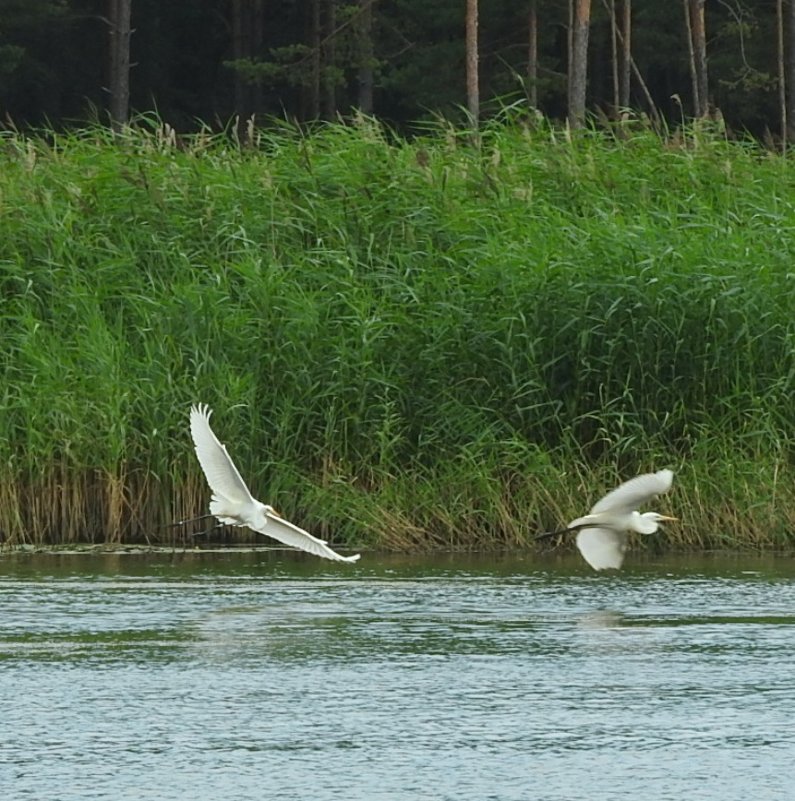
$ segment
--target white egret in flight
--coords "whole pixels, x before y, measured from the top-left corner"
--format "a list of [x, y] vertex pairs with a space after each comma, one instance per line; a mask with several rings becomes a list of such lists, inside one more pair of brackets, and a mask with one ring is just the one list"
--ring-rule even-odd
[[653, 512], [639, 513], [636, 509], [658, 495], [668, 491], [672, 484], [673, 472], [667, 468], [654, 473], [644, 474], [629, 480], [610, 492], [595, 504], [588, 515], [573, 520], [564, 531], [577, 531], [576, 544], [583, 557], [594, 570], [617, 569], [621, 567], [626, 550], [629, 530], [644, 534], [656, 533], [661, 521], [672, 521], [677, 519]]
[[212, 412], [207, 405], [191, 406], [190, 419], [190, 430], [199, 462], [212, 492], [210, 513], [223, 523], [235, 526], [246, 526], [257, 532], [271, 537], [285, 544], [331, 560], [353, 562], [359, 559], [361, 555], [341, 556], [329, 547], [325, 542], [279, 516], [271, 506], [262, 503], [253, 497], [223, 444], [219, 441], [210, 427], [209, 420]]

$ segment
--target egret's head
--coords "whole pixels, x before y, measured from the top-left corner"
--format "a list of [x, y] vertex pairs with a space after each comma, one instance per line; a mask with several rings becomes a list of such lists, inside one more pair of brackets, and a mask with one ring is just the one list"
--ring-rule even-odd
[[660, 523], [679, 520], [677, 518], [660, 514], [655, 512], [648, 512], [638, 515], [643, 522], [643, 526], [645, 530], [641, 529], [641, 533], [646, 533], [650, 534], [656, 532], [659, 528]]

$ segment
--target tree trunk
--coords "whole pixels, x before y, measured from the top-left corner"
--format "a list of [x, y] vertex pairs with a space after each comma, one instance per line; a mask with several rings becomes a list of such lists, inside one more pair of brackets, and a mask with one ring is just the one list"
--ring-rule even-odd
[[[567, 55], [566, 77], [569, 82], [572, 71], [573, 34], [574, 20], [574, 4], [575, 0], [569, 0], [568, 5], [568, 18], [566, 31], [567, 39], [566, 49]], [[567, 104], [570, 96], [570, 86], [567, 86]]]
[[631, 54], [631, 0], [623, 0], [621, 8], [621, 23], [620, 27], [616, 8], [616, 0], [601, 0], [610, 20], [613, 91], [613, 107], [617, 118], [623, 110], [629, 107], [630, 77], [634, 66]]
[[777, 53], [778, 91], [782, 149], [782, 152], [786, 152], [788, 135], [785, 68], [784, 27], [783, 0], [776, 0]]
[[590, 22], [591, 0], [574, 0], [573, 22], [571, 34], [572, 47], [570, 61], [571, 65], [569, 75], [568, 120], [571, 128], [580, 128], [584, 126], [587, 76], [588, 39]]
[[795, 142], [795, 0], [789, 0], [787, 7], [788, 9], [786, 17], [787, 58], [785, 64], [786, 73], [787, 105], [786, 125], [787, 131], [787, 142]]
[[479, 59], [478, 44], [478, 0], [466, 0], [466, 77], [467, 105], [472, 125], [476, 131], [478, 127], [480, 108], [478, 64]]
[[325, 22], [325, 43], [322, 49], [323, 100], [322, 105], [322, 114], [325, 119], [332, 120], [337, 113], [335, 68], [336, 64], [336, 0], [325, 0], [326, 15]]
[[530, 0], [528, 16], [528, 52], [527, 85], [528, 99], [529, 105], [533, 108], [537, 108], [538, 104], [538, 29], [537, 6], [536, 0]]
[[690, 0], [683, 0], [686, 35], [688, 50], [688, 60], [691, 83], [691, 89], [693, 97], [693, 104], [694, 116], [698, 116], [700, 108], [700, 98], [698, 92], [698, 83], [696, 71], [695, 58], [693, 42], [693, 35], [691, 23], [690, 8]]
[[706, 0], [686, 0], [687, 24], [690, 44], [689, 48], [691, 63], [691, 76], [693, 83], [694, 117], [699, 118], [706, 117], [709, 111], [708, 92], [708, 79], [706, 45], [705, 18], [704, 9]]
[[373, 111], [374, 67], [374, 52], [372, 36], [373, 15], [372, 8], [374, 0], [359, 0], [359, 17], [357, 31], [359, 50], [358, 85], [358, 107], [364, 114], [371, 115]]
[[632, 10], [631, 0], [623, 0], [622, 7], [622, 26], [621, 24], [622, 50], [621, 65], [619, 83], [619, 106], [622, 108], [628, 108], [630, 104], [630, 99], [632, 60], [631, 52]]
[[610, 0], [609, 7], [610, 26], [611, 34], [610, 38], [611, 48], [611, 66], [613, 90], [613, 111], [616, 117], [619, 113], [620, 102], [619, 95], [620, 91], [619, 78], [618, 30], [617, 32], [617, 26], [616, 5], [615, 0]]
[[[630, 74], [634, 74], [639, 90], [644, 97], [648, 105], [650, 115], [656, 124], [660, 122], [660, 116], [650, 92], [631, 54], [630, 40], [631, 34], [631, 5], [630, 0], [625, 0], [623, 7], [623, 20], [622, 25], [624, 33], [616, 27], [616, 38], [621, 46], [622, 58], [622, 72], [619, 103], [621, 107], [626, 109], [629, 105]], [[602, 0], [605, 8], [610, 11], [606, 0]]]
[[129, 122], [130, 39], [131, 35], [131, 10], [132, 0], [109, 0], [110, 42], [110, 116], [112, 129], [117, 133]]

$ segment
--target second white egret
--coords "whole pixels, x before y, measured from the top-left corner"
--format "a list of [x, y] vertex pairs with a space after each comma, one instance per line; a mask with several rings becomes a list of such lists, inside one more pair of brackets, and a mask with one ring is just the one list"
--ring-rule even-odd
[[662, 521], [676, 521], [676, 518], [652, 512], [639, 513], [637, 508], [670, 489], [673, 481], [673, 472], [667, 468], [656, 472], [640, 475], [625, 482], [605, 496], [594, 505], [589, 514], [574, 520], [567, 527], [567, 531], [577, 530], [576, 544], [583, 557], [594, 570], [617, 569], [621, 567], [627, 546], [629, 530], [642, 534], [654, 534]]
[[198, 404], [191, 407], [190, 418], [190, 429], [198, 459], [212, 492], [210, 511], [220, 522], [235, 526], [246, 526], [257, 532], [271, 537], [285, 544], [331, 560], [353, 562], [359, 559], [360, 555], [342, 556], [329, 547], [325, 542], [279, 516], [271, 506], [262, 503], [253, 497], [223, 444], [219, 441], [210, 427], [209, 420], [212, 412], [207, 405]]

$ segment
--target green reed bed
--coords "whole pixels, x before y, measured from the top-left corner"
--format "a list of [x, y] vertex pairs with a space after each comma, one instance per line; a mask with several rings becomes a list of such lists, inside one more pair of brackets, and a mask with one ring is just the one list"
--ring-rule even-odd
[[339, 544], [408, 549], [522, 547], [541, 529], [579, 515], [609, 486], [637, 472], [669, 466], [677, 471], [675, 490], [660, 506], [683, 517], [664, 537], [678, 547], [783, 547], [793, 543], [795, 496], [795, 165], [753, 146], [693, 133], [676, 145], [644, 130], [617, 137], [592, 131], [573, 140], [554, 130], [501, 122], [484, 131], [478, 147], [465, 132], [441, 127], [409, 142], [364, 119], [302, 133], [284, 125], [260, 131], [246, 148], [220, 136], [200, 135], [177, 142], [165, 129], [144, 122], [116, 140], [101, 129], [30, 137], [9, 133], [0, 138], [0, 253], [2, 408], [0, 419], [0, 524], [9, 542], [171, 542], [183, 534], [164, 525], [204, 510], [208, 496], [190, 445], [186, 417], [191, 402], [208, 402], [215, 410], [214, 424], [258, 496]]

